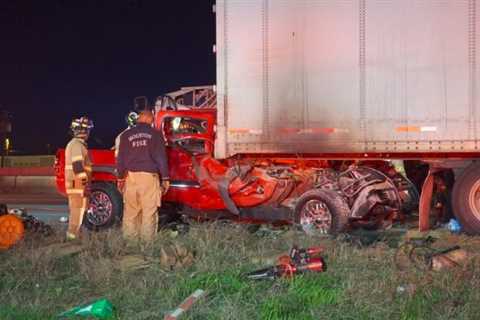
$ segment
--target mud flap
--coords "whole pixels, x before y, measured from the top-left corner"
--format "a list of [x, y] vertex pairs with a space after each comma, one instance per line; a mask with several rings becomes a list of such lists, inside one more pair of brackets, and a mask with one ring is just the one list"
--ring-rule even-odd
[[422, 232], [430, 230], [430, 223], [429, 218], [430, 214], [434, 183], [434, 174], [439, 171], [434, 168], [430, 168], [427, 176], [423, 184], [419, 204], [419, 231]]

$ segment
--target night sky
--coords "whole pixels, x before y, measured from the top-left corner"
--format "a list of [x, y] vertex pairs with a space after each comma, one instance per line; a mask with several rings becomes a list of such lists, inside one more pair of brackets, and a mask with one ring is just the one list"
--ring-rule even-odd
[[13, 114], [13, 148], [25, 153], [45, 153], [50, 143], [52, 151], [68, 142], [68, 126], [73, 116], [88, 115], [94, 120], [95, 128], [89, 144], [93, 147], [110, 147], [117, 133], [125, 127], [124, 116], [131, 109], [134, 96], [146, 95], [152, 102], [156, 96], [177, 89], [181, 86], [215, 84], [215, 57], [211, 49], [215, 41], [215, 16], [212, 12], [213, 0], [182, 0], [174, 1], [152, 0], [73, 1], [61, 0], [0, 0], [0, 106]]

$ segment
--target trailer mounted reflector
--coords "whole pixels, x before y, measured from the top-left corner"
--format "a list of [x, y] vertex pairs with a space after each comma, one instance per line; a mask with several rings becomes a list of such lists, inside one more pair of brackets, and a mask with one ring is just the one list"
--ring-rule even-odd
[[437, 131], [437, 127], [433, 126], [422, 126], [421, 129], [422, 132], [433, 132]]
[[437, 131], [437, 127], [433, 126], [401, 126], [394, 129], [398, 132], [433, 132]]

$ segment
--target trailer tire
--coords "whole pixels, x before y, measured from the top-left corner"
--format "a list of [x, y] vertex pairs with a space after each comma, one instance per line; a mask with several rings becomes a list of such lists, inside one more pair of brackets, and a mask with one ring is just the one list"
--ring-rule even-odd
[[452, 195], [452, 204], [455, 216], [460, 222], [464, 231], [468, 234], [472, 235], [476, 234], [480, 234], [480, 163], [474, 163], [466, 168], [454, 184]]
[[88, 229], [94, 231], [98, 231], [107, 229], [121, 222], [123, 214], [123, 197], [114, 184], [110, 183], [99, 182], [97, 183], [93, 183], [91, 189], [90, 202], [88, 208], [93, 210], [86, 210], [83, 220], [83, 226]]
[[[327, 234], [334, 235], [344, 231], [347, 227], [349, 222], [350, 209], [345, 199], [335, 192], [327, 190], [315, 189], [305, 193], [299, 198], [295, 207], [295, 222], [301, 226], [305, 233], [312, 235]], [[316, 213], [311, 211], [317, 211], [321, 212], [317, 216], [316, 221], [311, 221], [314, 217]], [[330, 225], [326, 224], [330, 219]], [[310, 204], [311, 208], [307, 208]], [[318, 222], [322, 222], [320, 226]], [[321, 220], [317, 218], [323, 218]]]

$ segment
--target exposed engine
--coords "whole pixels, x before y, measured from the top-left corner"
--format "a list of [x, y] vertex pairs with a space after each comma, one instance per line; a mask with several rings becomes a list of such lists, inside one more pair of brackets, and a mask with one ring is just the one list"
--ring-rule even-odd
[[362, 218], [370, 214], [378, 215], [381, 214], [387, 214], [400, 211], [407, 213], [418, 204], [418, 193], [412, 183], [406, 178], [395, 172], [391, 178], [380, 171], [370, 167], [360, 166], [352, 166], [343, 172], [338, 172], [333, 169], [317, 169], [314, 176], [314, 187], [316, 188], [335, 191], [345, 198], [351, 210], [350, 218]]
[[273, 205], [282, 203], [283, 206], [294, 208], [299, 196], [312, 189], [328, 190], [337, 194], [344, 199], [350, 209], [349, 218], [354, 219], [361, 219], [372, 216], [379, 217], [400, 213], [408, 213], [417, 206], [419, 197], [415, 187], [407, 178], [390, 167], [385, 163], [381, 163], [378, 170], [369, 166], [352, 165], [345, 170], [339, 171], [333, 168], [309, 168], [304, 170], [285, 165], [267, 166], [262, 169], [258, 167], [254, 170], [249, 170], [238, 176], [243, 183], [238, 188], [234, 188], [235, 182], [230, 187], [230, 193], [238, 205], [242, 201], [238, 196], [238, 191], [245, 193], [247, 185], [258, 191], [259, 185], [263, 185], [262, 194], [271, 189], [268, 199], [263, 205]]

